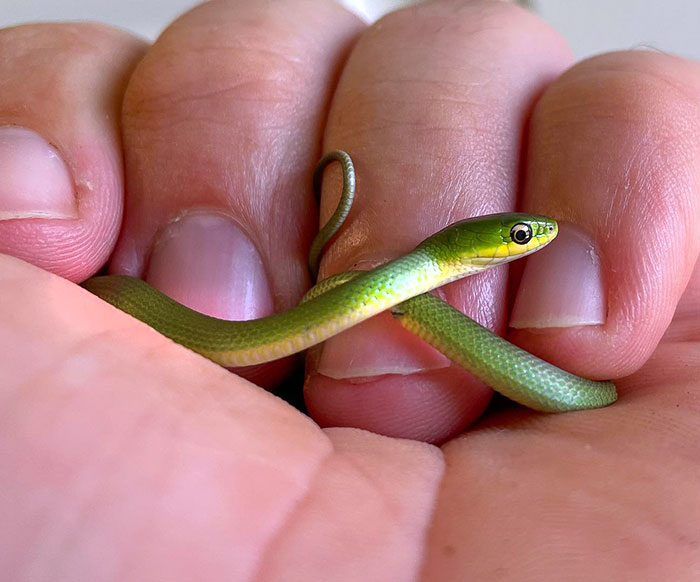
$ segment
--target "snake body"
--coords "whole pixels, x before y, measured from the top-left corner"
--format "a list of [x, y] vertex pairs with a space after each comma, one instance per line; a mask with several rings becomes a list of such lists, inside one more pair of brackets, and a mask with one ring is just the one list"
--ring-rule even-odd
[[[611, 383], [586, 380], [559, 369], [510, 344], [427, 292], [446, 283], [525, 256], [548, 245], [557, 234], [557, 222], [542, 216], [519, 213], [505, 213], [478, 217], [457, 222], [426, 239], [412, 251], [371, 271], [341, 275], [330, 283], [322, 282], [296, 307], [261, 319], [246, 321], [227, 321], [204, 315], [184, 306], [137, 278], [115, 275], [91, 278], [82, 285], [89, 291], [147, 324], [171, 339], [222, 365], [232, 367], [264, 363], [304, 350], [389, 308], [402, 324], [503, 394], [534, 409], [550, 412], [605, 406], [616, 400], [615, 388]], [[323, 168], [336, 159], [343, 164], [344, 194], [336, 212], [313, 245], [310, 260], [312, 271], [316, 270], [322, 249], [347, 216], [354, 192], [354, 167], [347, 153], [336, 151], [323, 158], [317, 169], [315, 183], [318, 189]]]

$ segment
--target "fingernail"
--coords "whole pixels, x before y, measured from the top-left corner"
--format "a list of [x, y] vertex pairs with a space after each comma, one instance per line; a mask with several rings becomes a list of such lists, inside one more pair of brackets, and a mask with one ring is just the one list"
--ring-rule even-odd
[[605, 322], [607, 309], [601, 268], [598, 251], [592, 239], [580, 229], [566, 223], [560, 225], [558, 237], [548, 248], [528, 258], [512, 312], [510, 326], [514, 328], [542, 328], [599, 325]]
[[0, 220], [28, 218], [70, 219], [78, 217], [74, 186], [69, 170], [56, 149], [34, 131], [26, 128], [14, 126], [0, 126], [0, 206]]
[[327, 340], [323, 345], [316, 372], [333, 379], [348, 379], [371, 378], [387, 374], [398, 375], [407, 375], [424, 371], [444, 368], [451, 365], [449, 359], [416, 336], [408, 332], [389, 314], [382, 314]]
[[147, 281], [174, 299], [200, 312], [216, 317], [233, 320], [247, 320], [269, 315], [273, 310], [273, 300], [263, 262], [254, 244], [237, 224], [223, 214], [204, 212], [192, 212], [171, 223], [164, 229], [157, 241], [152, 252], [146, 276]]
[[[323, 344], [316, 371], [319, 374], [335, 379], [367, 379], [387, 374], [404, 375], [448, 367], [452, 364], [448, 358], [419, 338], [404, 329], [388, 312], [374, 317], [328, 340]], [[354, 263], [353, 268], [361, 270], [369, 270], [387, 261], [385, 258], [365, 258]]]

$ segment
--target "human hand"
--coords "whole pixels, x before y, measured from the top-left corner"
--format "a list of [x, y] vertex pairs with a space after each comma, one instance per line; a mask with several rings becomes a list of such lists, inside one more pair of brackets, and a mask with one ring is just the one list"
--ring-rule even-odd
[[[368, 30], [332, 2], [290, 0], [270, 6], [252, 2], [204, 4], [178, 21], [152, 48], [122, 32], [91, 25], [33, 25], [0, 32], [0, 123], [30, 128], [55, 146], [62, 163], [34, 135], [12, 129], [0, 134], [5, 185], [0, 187], [0, 215], [0, 237], [1, 250], [77, 282], [93, 274], [110, 256], [112, 270], [141, 276], [201, 310], [229, 317], [256, 317], [293, 305], [308, 286], [304, 256], [317, 224], [309, 176], [321, 149], [346, 148], [358, 164], [358, 200], [350, 220], [325, 257], [323, 275], [399, 255], [444, 225], [469, 215], [519, 208], [556, 217], [577, 226], [529, 263], [519, 290], [515, 323], [594, 322], [603, 315], [605, 323], [512, 331], [510, 339], [568, 369], [588, 377], [619, 377], [620, 401], [609, 409], [553, 416], [513, 410], [492, 415], [440, 449], [418, 441], [443, 442], [480, 416], [491, 393], [383, 317], [338, 338], [314, 355], [305, 393], [313, 418], [325, 426], [344, 425], [417, 440], [396, 440], [349, 428], [322, 429], [274, 396], [190, 353], [62, 279], [10, 257], [0, 257], [0, 396], [3, 413], [0, 428], [0, 568], [10, 580], [141, 579], [381, 580], [526, 579], [691, 579], [697, 575], [697, 394], [700, 273], [693, 271], [700, 242], [697, 220], [700, 171], [700, 70], [696, 64], [653, 52], [607, 54], [574, 66], [563, 40], [534, 17], [504, 2], [435, 2], [392, 15]], [[502, 332], [509, 303], [503, 269], [446, 287], [447, 300]], [[333, 208], [339, 177], [328, 171], [321, 218]], [[275, 383], [292, 365], [287, 361], [258, 371], [261, 384]], [[34, 186], [42, 196], [32, 208], [15, 194]]]

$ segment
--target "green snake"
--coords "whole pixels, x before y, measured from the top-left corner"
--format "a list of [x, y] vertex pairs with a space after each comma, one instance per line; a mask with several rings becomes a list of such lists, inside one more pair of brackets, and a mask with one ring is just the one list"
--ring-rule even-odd
[[[207, 316], [184, 306], [137, 278], [117, 275], [95, 277], [82, 284], [86, 289], [123, 311], [144, 322], [172, 340], [224, 366], [234, 367], [265, 363], [305, 350], [385, 310], [390, 310], [400, 323], [503, 395], [525, 406], [544, 412], [557, 412], [602, 407], [610, 404], [618, 398], [613, 383], [587, 380], [564, 371], [509, 343], [428, 292], [447, 283], [530, 254], [542, 248], [554, 239], [558, 231], [557, 221], [543, 216], [519, 213], [504, 213], [477, 217], [457, 222], [424, 240], [413, 251], [369, 271], [347, 272], [325, 280], [312, 289], [298, 306], [257, 320], [229, 321]], [[343, 192], [336, 211], [313, 243], [309, 259], [311, 271], [315, 276], [323, 248], [343, 223], [349, 212], [355, 192], [355, 170], [349, 154], [338, 150], [328, 154], [319, 162], [313, 179], [317, 196], [325, 166], [339, 160], [343, 170]]]

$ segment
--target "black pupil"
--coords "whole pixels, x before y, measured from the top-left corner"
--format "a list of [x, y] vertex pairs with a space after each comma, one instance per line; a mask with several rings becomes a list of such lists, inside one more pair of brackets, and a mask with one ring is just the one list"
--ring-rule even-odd
[[523, 224], [518, 224], [513, 227], [511, 234], [512, 238], [516, 243], [523, 244], [529, 241], [531, 237], [531, 233], [530, 229], [527, 225]]

